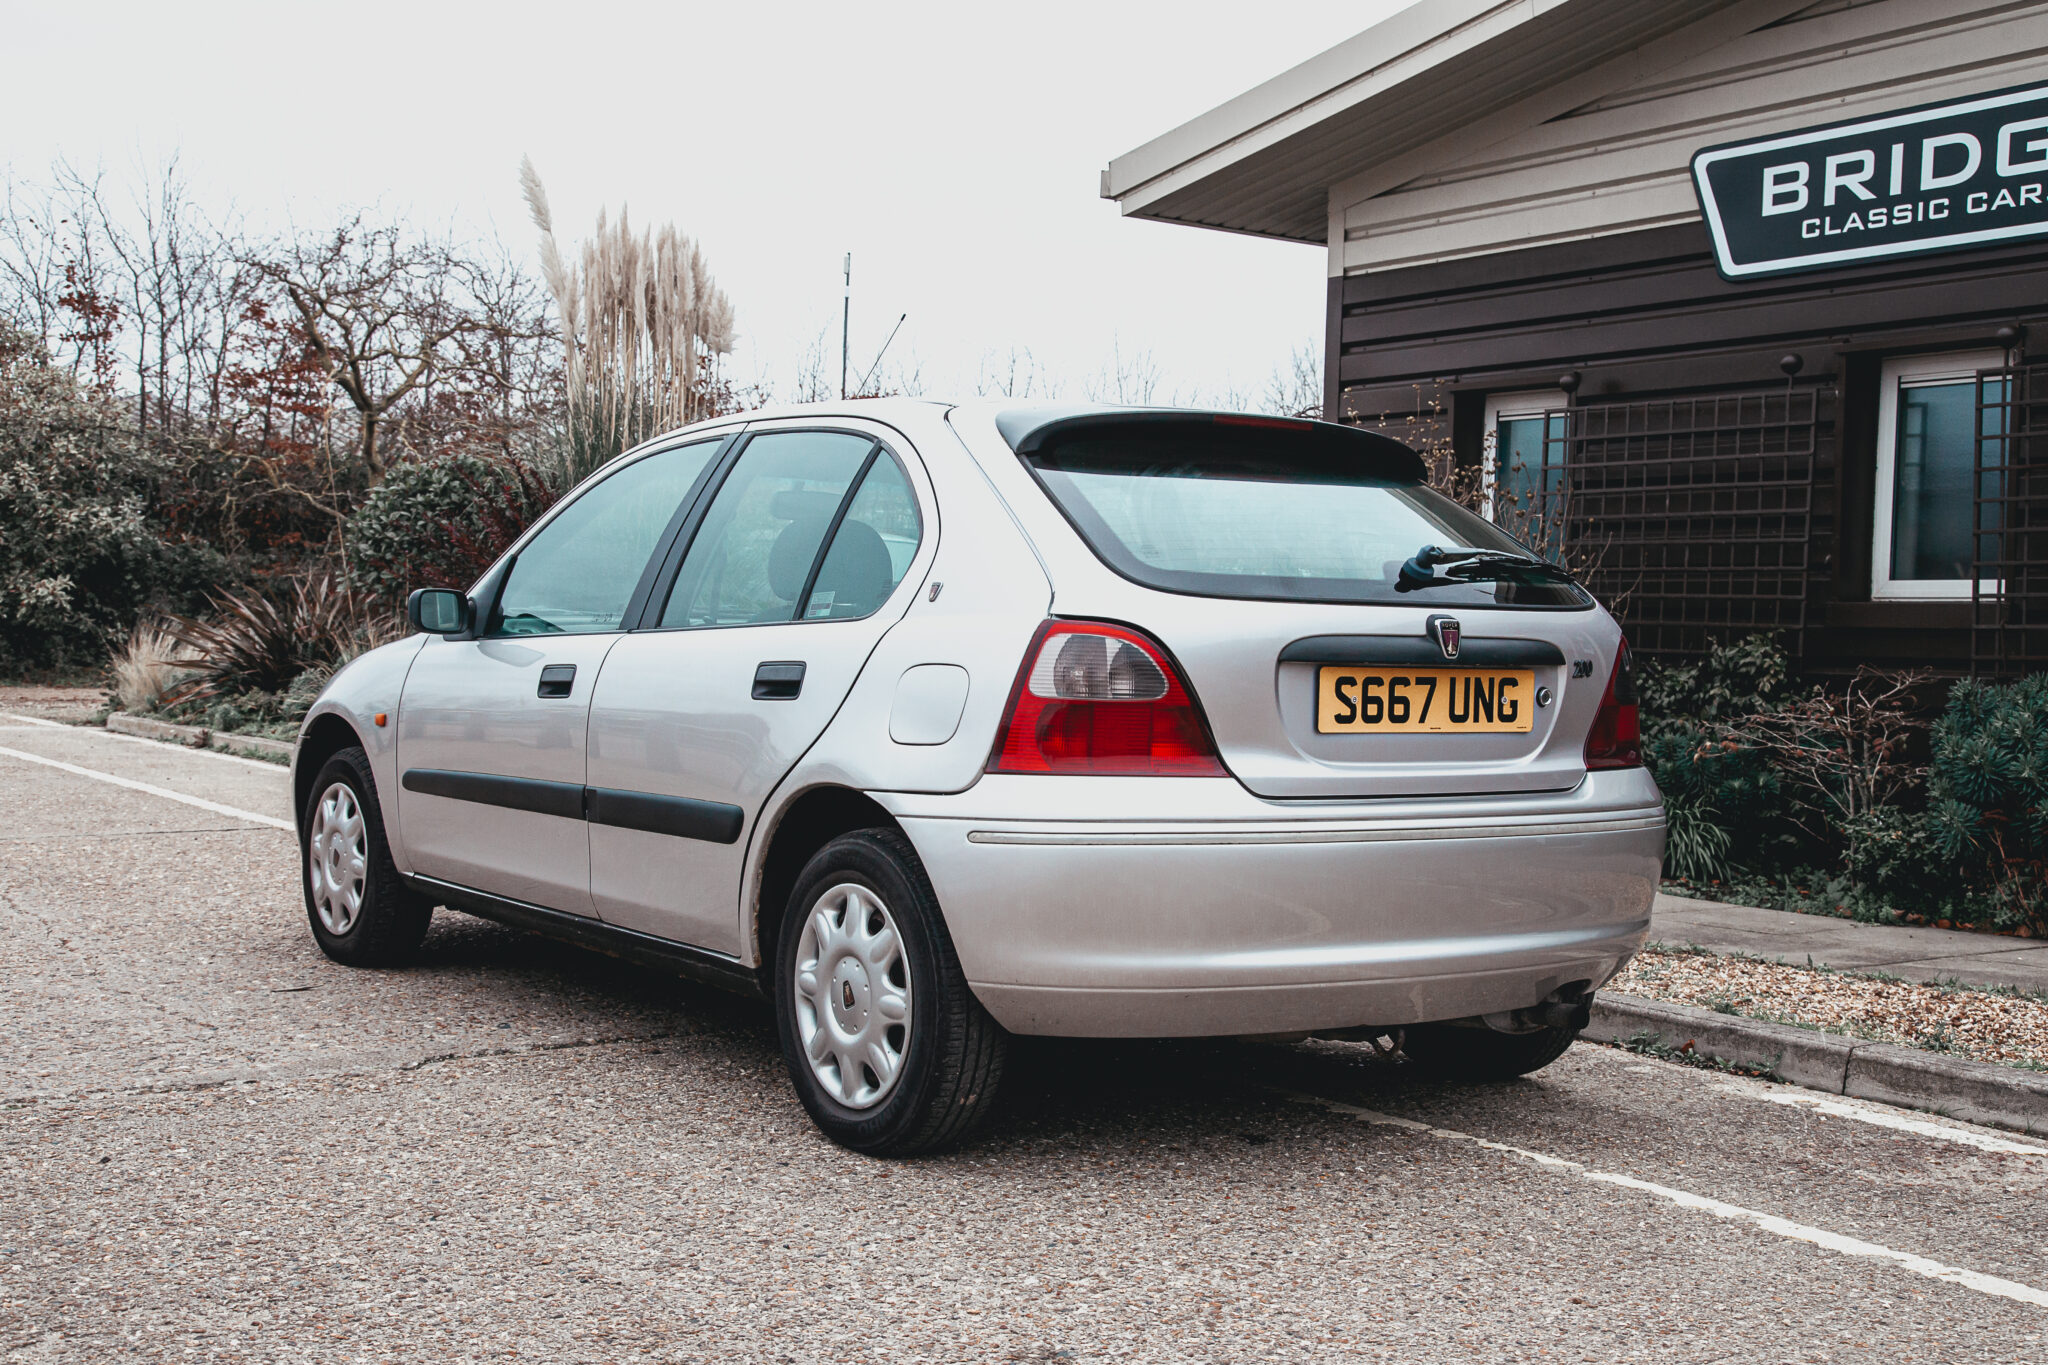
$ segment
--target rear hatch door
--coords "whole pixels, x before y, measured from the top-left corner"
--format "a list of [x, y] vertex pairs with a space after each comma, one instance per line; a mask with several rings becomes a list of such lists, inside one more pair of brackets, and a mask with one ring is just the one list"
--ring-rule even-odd
[[[1052, 569], [1057, 615], [1117, 620], [1153, 634], [1179, 664], [1204, 711], [1225, 765], [1251, 790], [1268, 797], [1317, 799], [1568, 790], [1584, 778], [1584, 745], [1620, 645], [1619, 629], [1582, 589], [1555, 576], [1488, 520], [1428, 488], [1415, 452], [1380, 436], [1332, 424], [1154, 412], [1080, 415], [1032, 427], [996, 419], [1015, 452], [1008, 470], [991, 469]], [[1402, 567], [1426, 546], [1481, 553], [1404, 581]]]

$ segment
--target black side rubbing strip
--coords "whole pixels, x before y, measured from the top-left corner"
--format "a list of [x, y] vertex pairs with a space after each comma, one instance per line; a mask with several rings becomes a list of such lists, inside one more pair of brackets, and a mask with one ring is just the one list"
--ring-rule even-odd
[[486, 919], [547, 935], [556, 939], [757, 998], [764, 995], [759, 974], [732, 957], [610, 925], [598, 920], [493, 895], [421, 875], [408, 878], [411, 884], [437, 903]]
[[584, 818], [584, 787], [575, 784], [445, 770], [415, 769], [404, 772], [401, 785], [407, 791], [579, 820]]
[[610, 789], [588, 789], [588, 818], [592, 823], [723, 844], [736, 843], [743, 827], [744, 811], [738, 806], [701, 800]]
[[1282, 649], [1278, 659], [1283, 663], [1425, 665], [1434, 664], [1449, 667], [1509, 667], [1562, 666], [1565, 657], [1555, 644], [1525, 639], [1464, 639], [1456, 659], [1447, 659], [1432, 640], [1407, 636], [1317, 636], [1294, 641]]

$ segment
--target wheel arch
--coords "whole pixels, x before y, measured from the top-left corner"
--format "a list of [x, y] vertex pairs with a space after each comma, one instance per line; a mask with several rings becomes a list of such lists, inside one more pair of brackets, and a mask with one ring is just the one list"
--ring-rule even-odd
[[882, 827], [905, 833], [894, 817], [870, 796], [852, 788], [833, 784], [809, 787], [782, 806], [762, 849], [753, 901], [751, 935], [765, 981], [773, 963], [783, 909], [806, 862], [832, 839], [859, 829]]
[[304, 813], [319, 772], [334, 754], [349, 746], [368, 747], [352, 724], [338, 713], [328, 712], [317, 717], [310, 723], [300, 739], [293, 774], [293, 818], [303, 837]]

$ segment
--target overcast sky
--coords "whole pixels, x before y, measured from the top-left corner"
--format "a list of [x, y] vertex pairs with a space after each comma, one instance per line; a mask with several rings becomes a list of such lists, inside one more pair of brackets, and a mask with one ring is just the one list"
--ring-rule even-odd
[[1255, 4], [1045, 3], [994, 8], [962, 4], [458, 4], [353, 0], [338, 4], [0, 0], [8, 71], [0, 86], [0, 160], [17, 178], [40, 179], [54, 156], [105, 168], [117, 182], [174, 151], [205, 204], [236, 207], [254, 227], [321, 223], [350, 205], [501, 236], [529, 253], [533, 237], [515, 182], [521, 153], [531, 153], [549, 189], [558, 236], [580, 237], [602, 206], [628, 205], [636, 223], [669, 219], [699, 240], [738, 311], [737, 375], [786, 384], [822, 332], [836, 381], [842, 253], [854, 252], [854, 370], [864, 368], [900, 312], [910, 316], [889, 355], [918, 365], [928, 391], [971, 393], [983, 358], [1025, 348], [1070, 397], [1122, 353], [1151, 355], [1163, 376], [1158, 401], [1258, 390], [1294, 346], [1321, 343], [1325, 264], [1322, 249], [1121, 218], [1096, 192], [1106, 161], [1403, 8], [1402, 0], [1262, 0]]

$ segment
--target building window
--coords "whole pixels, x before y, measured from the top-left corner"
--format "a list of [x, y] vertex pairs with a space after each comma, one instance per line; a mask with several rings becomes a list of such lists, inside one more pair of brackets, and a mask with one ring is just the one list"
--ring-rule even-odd
[[1485, 444], [1482, 468], [1486, 494], [1482, 506], [1488, 517], [1546, 558], [1560, 558], [1564, 510], [1559, 494], [1563, 489], [1567, 395], [1561, 390], [1544, 390], [1490, 395], [1485, 410]]
[[[1876, 506], [1872, 572], [1872, 597], [1895, 599], [1967, 599], [1973, 595], [1972, 568], [1978, 557], [1977, 532], [1994, 528], [1995, 502], [1979, 510], [1978, 498], [1997, 499], [1996, 472], [1979, 473], [1979, 439], [1997, 433], [1980, 429], [1981, 422], [1998, 422], [2006, 381], [1991, 375], [1979, 380], [1979, 372], [2003, 369], [2004, 353], [1992, 351], [1898, 358], [1884, 364], [1878, 425]], [[1995, 559], [1995, 547], [1986, 545], [1985, 557]], [[1996, 582], [1984, 582], [1985, 591], [1996, 591]]]

